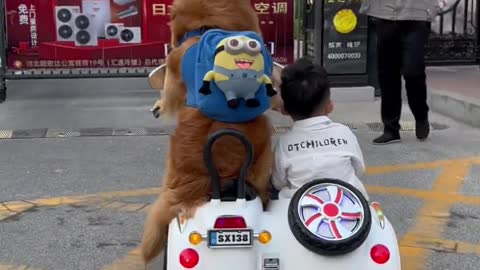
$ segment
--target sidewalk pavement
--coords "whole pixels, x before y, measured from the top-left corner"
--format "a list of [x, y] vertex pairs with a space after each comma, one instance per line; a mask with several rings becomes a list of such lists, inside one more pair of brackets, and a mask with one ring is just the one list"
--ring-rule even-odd
[[428, 97], [428, 101], [432, 110], [462, 122], [478, 127], [480, 127], [480, 66], [463, 66], [441, 67], [431, 67], [427, 68]]
[[[149, 88], [144, 79], [82, 80], [9, 81], [9, 99], [0, 108], [0, 202], [0, 269], [54, 269], [75, 270], [92, 269], [139, 270], [144, 268], [131, 265], [140, 261], [137, 246], [140, 242], [147, 208], [155, 199], [164, 170], [169, 140], [168, 133], [174, 125], [155, 119], [148, 110], [159, 94]], [[402, 110], [402, 143], [384, 146], [372, 145], [370, 141], [381, 134], [380, 101], [373, 98], [373, 88], [336, 88], [331, 91], [336, 108], [330, 118], [353, 128], [360, 144], [368, 169], [364, 181], [373, 200], [380, 202], [387, 216], [394, 226], [401, 246], [405, 270], [477, 269], [480, 252], [480, 235], [473, 233], [480, 229], [480, 159], [479, 154], [480, 130], [436, 113], [431, 113], [432, 134], [427, 141], [419, 142], [415, 138], [413, 117], [406, 103]], [[7, 129], [80, 129], [79, 136], [51, 137], [30, 137], [22, 139], [2, 138], [1, 131]], [[128, 128], [156, 128], [168, 130], [164, 135], [147, 136], [139, 133], [128, 135]], [[283, 132], [291, 123], [290, 119], [275, 112], [268, 112], [273, 122]], [[162, 261], [160, 256], [156, 262], [151, 269], [161, 269]], [[119, 129], [123, 131], [106, 135], [106, 129]]]

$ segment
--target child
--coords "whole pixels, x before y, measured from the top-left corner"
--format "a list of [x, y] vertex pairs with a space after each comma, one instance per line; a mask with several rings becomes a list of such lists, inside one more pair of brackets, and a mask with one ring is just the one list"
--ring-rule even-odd
[[330, 98], [330, 89], [326, 72], [321, 66], [314, 64], [306, 59], [301, 59], [285, 68], [282, 73], [281, 96], [283, 100], [284, 111], [291, 116], [294, 121], [292, 130], [279, 138], [274, 150], [274, 164], [272, 178], [272, 183], [275, 188], [280, 191], [279, 197], [291, 197], [296, 190], [306, 183], [316, 179], [327, 178], [342, 180], [348, 182], [361, 191], [368, 201], [368, 195], [359, 178], [365, 170], [365, 165], [362, 153], [355, 136], [349, 128], [341, 124], [332, 122], [327, 116], [333, 111], [333, 104]]

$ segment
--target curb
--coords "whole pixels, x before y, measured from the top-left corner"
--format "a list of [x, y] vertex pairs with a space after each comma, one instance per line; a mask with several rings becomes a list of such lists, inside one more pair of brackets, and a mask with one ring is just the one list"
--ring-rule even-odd
[[466, 124], [476, 127], [480, 127], [480, 100], [472, 97], [467, 97], [450, 92], [439, 90], [431, 90], [427, 92], [428, 94], [428, 102], [431, 110]]

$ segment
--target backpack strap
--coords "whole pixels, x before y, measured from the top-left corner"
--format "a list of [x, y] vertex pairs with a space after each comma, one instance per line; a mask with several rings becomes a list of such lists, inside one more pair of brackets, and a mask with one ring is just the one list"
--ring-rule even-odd
[[198, 36], [202, 36], [203, 34], [209, 30], [215, 28], [213, 27], [203, 26], [203, 27], [196, 29], [193, 30], [185, 33], [182, 38], [178, 41], [177, 46], [177, 47], [181, 46], [184, 42], [190, 38]]

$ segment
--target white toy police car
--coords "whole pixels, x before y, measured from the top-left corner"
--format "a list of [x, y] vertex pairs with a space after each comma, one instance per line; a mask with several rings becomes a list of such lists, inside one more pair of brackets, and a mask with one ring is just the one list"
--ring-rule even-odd
[[[268, 209], [264, 212], [261, 200], [245, 182], [246, 172], [252, 161], [253, 153], [252, 146], [240, 132], [226, 128], [211, 135], [205, 148], [205, 161], [212, 176], [212, 199], [198, 209], [193, 219], [184, 219], [181, 215], [169, 225], [168, 242], [164, 260], [166, 270], [196, 269], [201, 270], [277, 270], [338, 269], [373, 270], [401, 270], [399, 247], [393, 227], [384, 215], [378, 203], [368, 203], [362, 194], [354, 187], [342, 181], [330, 179], [322, 179], [308, 183], [295, 192], [291, 199], [273, 199]], [[236, 137], [244, 143], [248, 154], [238, 180], [230, 183], [221, 189], [216, 170], [211, 158], [211, 148], [216, 139], [224, 135]]]

